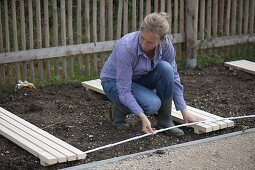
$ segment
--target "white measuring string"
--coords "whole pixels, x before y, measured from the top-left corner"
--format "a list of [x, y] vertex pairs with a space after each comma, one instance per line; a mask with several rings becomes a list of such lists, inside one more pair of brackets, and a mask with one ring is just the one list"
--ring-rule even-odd
[[157, 133], [169, 130], [175, 128], [180, 127], [193, 125], [201, 123], [211, 123], [219, 121], [228, 120], [242, 119], [247, 118], [254, 118], [255, 116], [255, 115], [244, 115], [246, 116], [231, 117], [219, 119], [211, 120], [205, 120], [191, 123], [187, 123], [174, 126], [157, 130], [153, 133], [140, 135], [141, 136], [136, 136], [125, 140], [110, 144], [106, 145], [96, 148], [83, 152], [86, 154], [100, 150], [111, 147], [121, 144], [131, 141], [146, 137], [147, 136], [151, 135], [155, 135]]

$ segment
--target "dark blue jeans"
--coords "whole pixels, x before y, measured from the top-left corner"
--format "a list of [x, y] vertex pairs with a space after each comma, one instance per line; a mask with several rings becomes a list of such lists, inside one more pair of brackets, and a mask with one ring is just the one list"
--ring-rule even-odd
[[[174, 73], [173, 68], [168, 62], [164, 61], [160, 61], [153, 71], [149, 72], [147, 75], [143, 75], [140, 79], [133, 81], [131, 85], [131, 92], [146, 115], [151, 115], [157, 112], [159, 109], [161, 105], [161, 99], [172, 99], [173, 97], [174, 79]], [[113, 102], [119, 104], [121, 104], [117, 91], [116, 80], [110, 80], [106, 81], [102, 81], [102, 85], [105, 93], [108, 98]], [[156, 93], [152, 90], [156, 89]]]

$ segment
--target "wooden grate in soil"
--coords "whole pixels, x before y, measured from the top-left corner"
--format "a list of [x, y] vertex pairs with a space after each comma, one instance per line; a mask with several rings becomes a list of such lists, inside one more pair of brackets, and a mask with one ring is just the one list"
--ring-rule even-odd
[[40, 159], [41, 165], [46, 166], [52, 165], [58, 163], [77, 160], [84, 159], [86, 158], [86, 154], [80, 150], [76, 148], [54, 136], [41, 129], [19, 117], [8, 111], [0, 107], [0, 134], [13, 142], [29, 152]]
[[225, 62], [224, 64], [225, 66], [232, 70], [233, 69], [242, 70], [246, 72], [251, 74], [255, 74], [255, 63], [250, 61], [244, 60], [238, 60], [236, 61]]
[[[219, 120], [223, 118], [221, 117], [202, 110], [189, 106], [188, 107], [189, 111], [193, 114], [204, 119], [213, 121], [213, 123], [200, 123], [195, 125], [191, 125], [192, 128], [194, 128], [194, 133], [198, 134], [211, 132], [214, 131], [230, 127], [234, 126], [234, 122], [230, 120]], [[82, 82], [82, 87], [83, 85], [86, 89], [87, 90], [92, 90], [102, 94], [105, 94], [102, 87], [100, 79], [94, 79], [96, 80], [91, 80]], [[184, 123], [183, 117], [181, 113], [181, 112], [176, 110], [174, 104], [172, 106], [172, 116], [173, 120], [180, 123]]]

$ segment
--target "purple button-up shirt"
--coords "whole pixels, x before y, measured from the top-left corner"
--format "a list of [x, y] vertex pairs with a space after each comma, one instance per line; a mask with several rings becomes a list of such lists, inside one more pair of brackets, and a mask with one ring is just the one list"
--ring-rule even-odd
[[111, 54], [105, 63], [100, 74], [100, 78], [102, 81], [112, 79], [116, 80], [119, 98], [122, 103], [126, 106], [136, 115], [138, 115], [143, 112], [143, 111], [134, 97], [131, 92], [131, 86], [132, 80], [139, 79], [142, 75], [146, 75], [148, 72], [153, 70], [161, 59], [162, 60], [169, 62], [172, 66], [174, 70], [174, 79], [175, 79], [173, 99], [177, 110], [181, 110], [186, 107], [183, 95], [183, 87], [180, 82], [180, 79], [175, 60], [175, 50], [169, 37], [166, 35], [166, 41], [162, 43], [158, 46], [153, 60], [154, 66], [152, 67], [150, 59], [143, 52], [140, 46], [139, 41], [140, 31], [136, 32], [133, 32], [126, 35], [119, 40], [113, 50]]

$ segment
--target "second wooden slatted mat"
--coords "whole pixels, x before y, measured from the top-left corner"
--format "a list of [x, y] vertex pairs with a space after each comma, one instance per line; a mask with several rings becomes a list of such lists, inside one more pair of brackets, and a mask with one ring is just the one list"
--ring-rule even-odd
[[225, 66], [230, 68], [231, 69], [238, 69], [242, 70], [251, 74], [255, 74], [255, 63], [250, 61], [244, 60], [238, 60], [236, 61], [225, 62], [224, 64]]
[[[193, 128], [194, 128], [194, 132], [198, 134], [211, 132], [214, 131], [230, 127], [234, 126], [234, 122], [230, 120], [226, 120], [222, 121], [218, 120], [223, 118], [222, 117], [212, 114], [208, 112], [203, 111], [193, 107], [188, 106], [189, 111], [193, 114], [204, 119], [208, 120], [212, 120], [214, 122], [208, 123], [201, 123], [194, 125], [190, 126]], [[102, 94], [105, 94], [102, 87], [100, 79], [95, 79], [97, 80], [91, 80], [82, 82], [82, 85], [88, 90], [92, 90]], [[174, 104], [172, 107], [172, 114], [173, 120], [180, 123], [184, 123], [184, 121], [182, 115], [180, 111], [176, 111]]]

